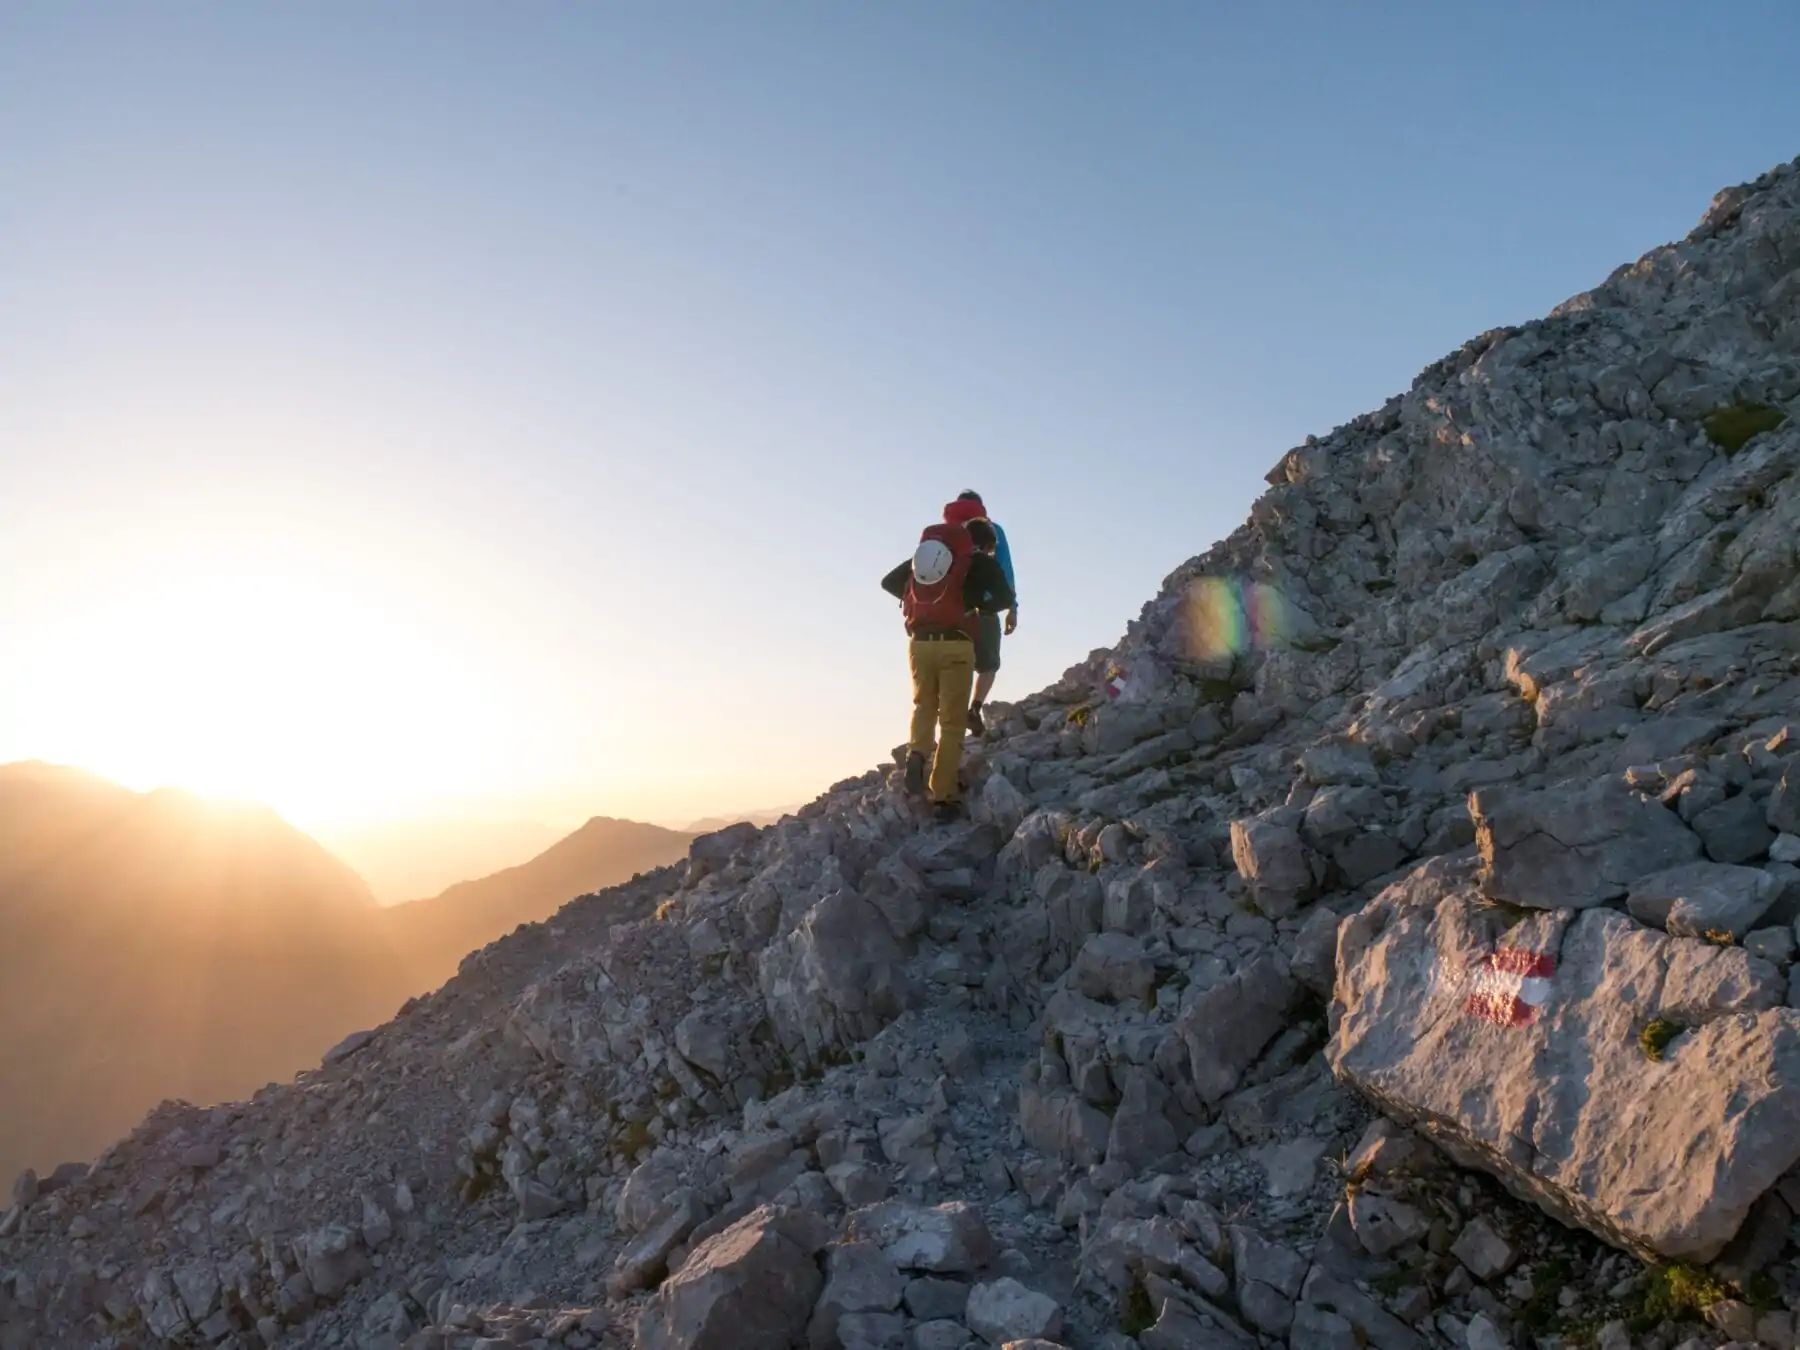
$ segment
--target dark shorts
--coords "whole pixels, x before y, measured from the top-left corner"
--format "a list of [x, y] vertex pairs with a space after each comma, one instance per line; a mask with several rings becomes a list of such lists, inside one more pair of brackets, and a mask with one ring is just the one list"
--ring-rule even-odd
[[979, 627], [975, 643], [975, 670], [979, 675], [999, 671], [1002, 637], [1002, 620], [1000, 615], [982, 612], [978, 615]]

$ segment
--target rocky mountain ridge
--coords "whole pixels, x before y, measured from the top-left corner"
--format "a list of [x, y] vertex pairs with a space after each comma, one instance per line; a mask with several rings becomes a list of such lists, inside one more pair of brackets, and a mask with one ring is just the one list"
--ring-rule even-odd
[[994, 717], [972, 764], [974, 819], [924, 828], [889, 767], [840, 784], [790, 819], [699, 838], [686, 861], [564, 909], [465, 960], [458, 977], [289, 1084], [208, 1111], [168, 1103], [89, 1167], [21, 1181], [0, 1227], [0, 1345], [764, 1348], [1182, 1350], [1794, 1346], [1800, 1284], [1789, 1231], [1800, 1188], [1800, 1078], [1794, 920], [1800, 912], [1800, 557], [1800, 163], [1719, 195], [1696, 229], [1534, 323], [1487, 333], [1423, 372], [1408, 394], [1284, 456], [1242, 530], [1173, 574], [1116, 646]]

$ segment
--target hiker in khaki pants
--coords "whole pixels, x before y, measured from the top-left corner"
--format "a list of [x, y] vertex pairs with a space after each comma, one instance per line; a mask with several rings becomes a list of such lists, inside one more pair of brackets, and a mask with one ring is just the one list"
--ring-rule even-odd
[[975, 651], [973, 641], [963, 633], [913, 635], [909, 645], [914, 701], [909, 741], [909, 790], [912, 765], [916, 760], [921, 769], [936, 736], [937, 752], [932, 762], [929, 789], [933, 806], [955, 805], [959, 797], [959, 771], [967, 724], [967, 711], [973, 686]]
[[936, 730], [937, 750], [931, 766], [930, 795], [936, 819], [946, 823], [961, 815], [959, 771], [974, 675], [977, 612], [1000, 612], [1014, 604], [1011, 589], [993, 555], [996, 535], [986, 520], [971, 520], [967, 525], [948, 523], [927, 527], [913, 559], [896, 567], [882, 581], [883, 588], [901, 598], [909, 637], [909, 655], [914, 687], [914, 706], [906, 769], [906, 790], [915, 796], [925, 788], [925, 760]]

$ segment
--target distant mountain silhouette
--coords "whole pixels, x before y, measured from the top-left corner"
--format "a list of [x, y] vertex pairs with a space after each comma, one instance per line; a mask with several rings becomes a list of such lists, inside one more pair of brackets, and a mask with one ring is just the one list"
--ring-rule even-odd
[[566, 829], [527, 820], [472, 819], [443, 816], [312, 831], [313, 837], [362, 876], [380, 903], [393, 904], [424, 899], [466, 879], [484, 877], [529, 860], [564, 836]]
[[0, 766], [0, 1178], [25, 1165], [83, 1157], [133, 1125], [145, 1109], [170, 1096], [205, 1102], [244, 1094], [308, 1065], [344, 1033], [392, 1014], [409, 992], [410, 976], [375, 919], [381, 913], [359, 877], [265, 807], [216, 805], [172, 789], [140, 794], [73, 770], [31, 763]]
[[524, 923], [545, 920], [572, 897], [627, 881], [635, 874], [669, 864], [684, 856], [694, 834], [631, 821], [597, 817], [529, 861], [473, 881], [457, 883], [431, 899], [390, 907], [380, 913], [393, 942], [431, 989], [450, 977], [467, 953]]
[[599, 817], [522, 865], [452, 887], [432, 899], [382, 909], [357, 873], [266, 807], [216, 804], [173, 789], [137, 793], [80, 771], [33, 762], [0, 766], [0, 1185], [20, 1168], [88, 1157], [167, 1097], [204, 1103], [244, 1096], [317, 1063], [323, 1052], [350, 1032], [385, 1021], [408, 998], [442, 984], [466, 954], [524, 923], [546, 918], [569, 899], [682, 857], [691, 834]]
[[797, 812], [804, 803], [797, 803], [789, 806], [755, 810], [707, 817], [690, 823], [685, 829], [693, 835], [715, 832], [741, 822], [747, 822], [759, 826], [764, 826], [775, 823], [785, 816]]

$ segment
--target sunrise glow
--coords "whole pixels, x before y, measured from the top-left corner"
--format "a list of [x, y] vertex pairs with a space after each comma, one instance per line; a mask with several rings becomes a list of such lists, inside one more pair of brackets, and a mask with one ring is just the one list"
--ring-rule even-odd
[[200, 794], [258, 800], [299, 819], [352, 818], [398, 808], [421, 796], [477, 784], [496, 763], [502, 744], [482, 670], [426, 630], [395, 600], [317, 560], [220, 554], [149, 562], [125, 572], [115, 593], [75, 610], [43, 631], [23, 705], [47, 733], [44, 757], [75, 764], [132, 787], [178, 786]]

